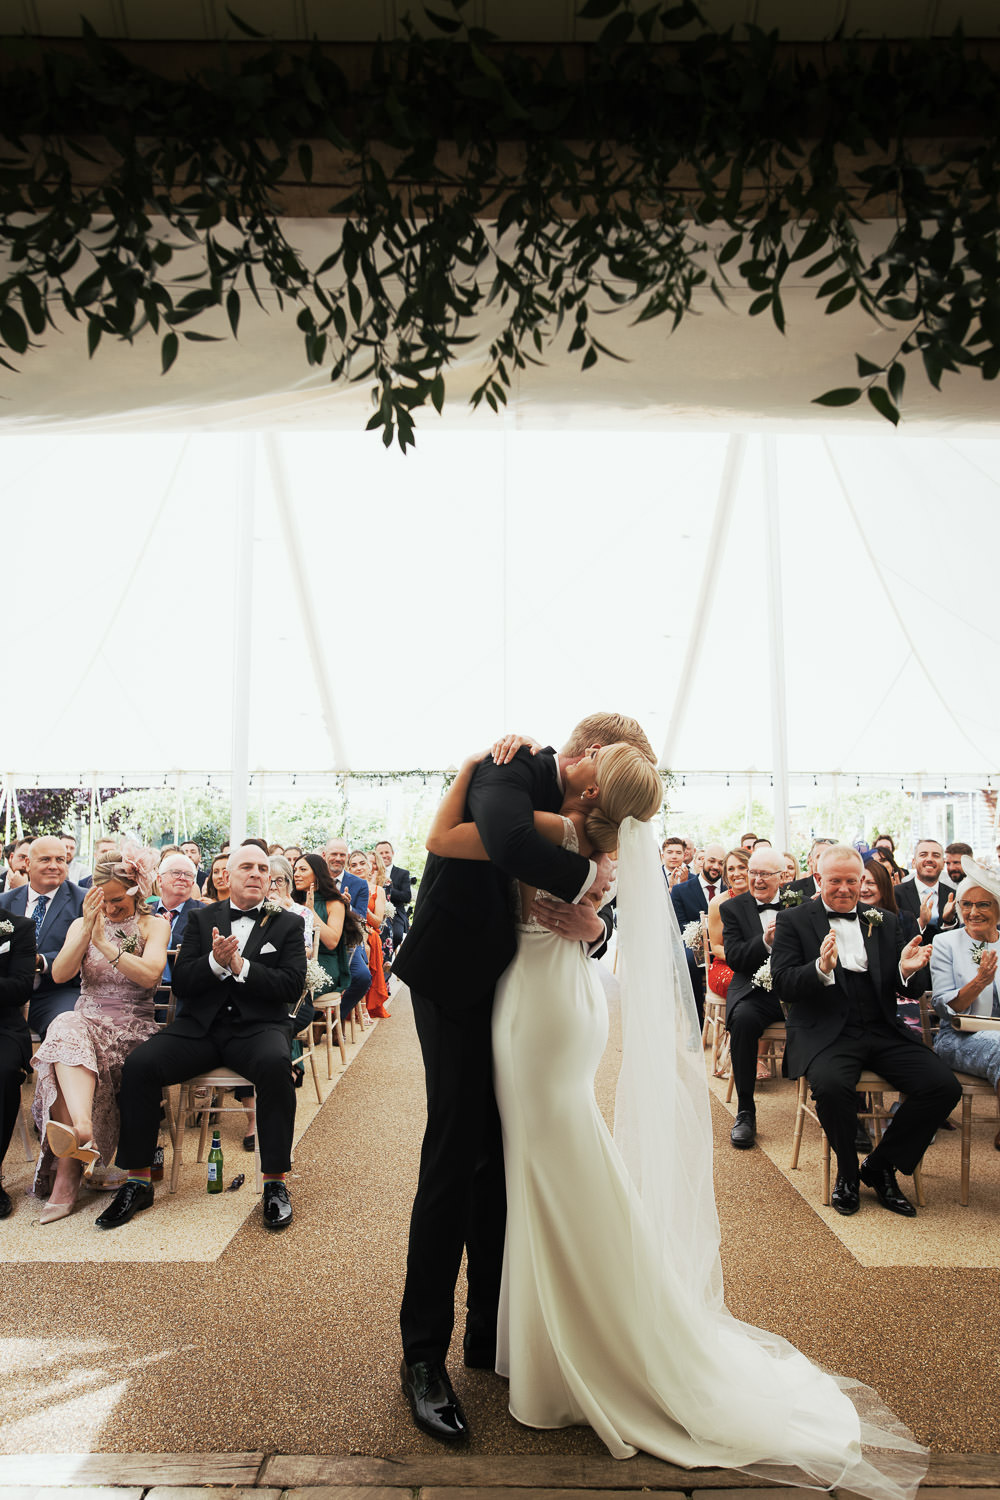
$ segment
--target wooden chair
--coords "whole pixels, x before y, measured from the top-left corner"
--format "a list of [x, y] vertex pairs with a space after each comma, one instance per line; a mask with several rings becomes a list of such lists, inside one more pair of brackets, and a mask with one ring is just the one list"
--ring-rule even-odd
[[23, 1098], [19, 1104], [17, 1119], [17, 1125], [21, 1138], [25, 1162], [34, 1162], [37, 1158], [36, 1153], [32, 1147], [26, 1116]]
[[[217, 1101], [216, 1095], [223, 1091], [239, 1088], [254, 1088], [249, 1080], [230, 1069], [221, 1066], [208, 1072], [197, 1075], [181, 1084], [178, 1107], [168, 1111], [168, 1124], [172, 1148], [170, 1191], [176, 1192], [183, 1156], [184, 1129], [187, 1115], [193, 1113], [200, 1117], [201, 1124], [197, 1162], [202, 1163], [206, 1158], [210, 1119], [212, 1114], [238, 1113], [244, 1115], [244, 1101], [234, 1101], [227, 1105]], [[259, 1133], [254, 1131], [254, 1157], [256, 1190], [259, 1195], [263, 1189], [263, 1183], [259, 1149]], [[199, 1102], [194, 1098], [198, 1089], [207, 1090], [207, 1098]], [[255, 1092], [253, 1098], [256, 1106]]]
[[[768, 1064], [771, 1079], [781, 1076], [781, 1066], [786, 1038], [786, 1028], [784, 1022], [778, 1022], [766, 1027], [761, 1036], [761, 1040], [765, 1045], [763, 1052], [758, 1052], [758, 1062], [764, 1061]], [[731, 1100], [734, 1090], [734, 1078], [730, 1067], [730, 1072], [725, 1099], [728, 1104]]]
[[346, 1068], [347, 1060], [340, 1010], [341, 992], [324, 992], [318, 996], [313, 996], [313, 1004], [320, 1017], [313, 1023], [315, 1027], [322, 1026], [325, 1034], [328, 1074], [328, 1079], [333, 1080], [333, 1044], [335, 1035], [340, 1054], [342, 1066]]
[[[961, 1088], [960, 1185], [960, 1206], [969, 1206], [970, 1195], [972, 1127], [974, 1118], [972, 1102], [976, 1099], [989, 1099], [992, 1107], [990, 1115], [994, 1118], [1000, 1117], [1000, 1101], [994, 1088], [986, 1078], [952, 1069], [954, 1076]], [[921, 1024], [927, 1039], [930, 1034], [930, 1007], [926, 996], [920, 996]], [[982, 1029], [997, 1030], [995, 1026], [986, 1026], [984, 1022], [993, 1018], [975, 1018], [980, 1024], [976, 1027], [967, 1029]], [[951, 1024], [945, 1020], [941, 1024]]]
[[304, 1064], [307, 1058], [310, 1064], [317, 1101], [321, 1105], [323, 1101], [315, 1059], [316, 1039], [314, 1027], [315, 1023], [311, 1023], [295, 1036], [302, 1049], [301, 1055], [295, 1062]]
[[[822, 1202], [826, 1207], [830, 1205], [831, 1153], [829, 1141], [814, 1108], [809, 1102], [807, 1078], [803, 1074], [798, 1081], [797, 1105], [794, 1126], [791, 1168], [797, 1170], [804, 1124], [807, 1116], [818, 1125], [823, 1135], [823, 1189]], [[871, 1096], [868, 1110], [858, 1112], [858, 1118], [867, 1121], [876, 1144], [880, 1141], [886, 1124], [891, 1117], [889, 1109], [884, 1104], [884, 1093], [898, 1093], [889, 1082], [876, 1073], [864, 1070], [857, 1082], [856, 1089]], [[918, 1164], [913, 1174], [914, 1185], [918, 1206], [926, 1206], [922, 1185], [921, 1164]]]
[[708, 973], [711, 956], [706, 915], [702, 913], [701, 922], [703, 952], [706, 957], [706, 991], [704, 1005], [704, 1022], [702, 1038], [703, 1046], [711, 1042], [711, 1069], [713, 1076], [724, 1077], [728, 1063], [728, 1034], [725, 1026], [726, 998], [713, 992], [708, 985]]

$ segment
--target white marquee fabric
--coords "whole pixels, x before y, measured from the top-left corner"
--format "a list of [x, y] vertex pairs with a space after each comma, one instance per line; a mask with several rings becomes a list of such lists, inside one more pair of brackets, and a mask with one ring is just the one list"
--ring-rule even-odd
[[[250, 771], [313, 773], [448, 766], [507, 727], [558, 740], [584, 711], [610, 706], [636, 714], [678, 771], [766, 771], [773, 766], [761, 437], [747, 441], [726, 544], [705, 573], [729, 435], [710, 432], [589, 431], [579, 422], [557, 431], [522, 431], [512, 418], [484, 427], [421, 432], [416, 453], [385, 452], [373, 433], [321, 432], [252, 439], [256, 486], [248, 750]], [[24, 785], [229, 771], [232, 753], [234, 601], [240, 454], [248, 439], [226, 434], [148, 433], [102, 438], [71, 435], [6, 437], [2, 443], [7, 683], [0, 737], [0, 768]], [[1000, 443], [992, 439], [940, 439], [879, 431], [867, 438], [785, 434], [776, 442], [790, 771], [986, 775], [1000, 767], [1000, 698], [992, 687], [1000, 640], [995, 599]], [[695, 631], [702, 652], [682, 722], [670, 729]], [[282, 523], [271, 457], [276, 451], [294, 531]], [[706, 578], [716, 583], [709, 618], [696, 615]], [[310, 610], [320, 647], [309, 651]]]

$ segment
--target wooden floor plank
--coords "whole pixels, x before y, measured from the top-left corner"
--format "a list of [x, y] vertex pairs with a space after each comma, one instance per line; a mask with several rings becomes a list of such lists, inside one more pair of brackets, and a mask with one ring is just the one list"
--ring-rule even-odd
[[480, 1456], [446, 1451], [439, 1453], [388, 1458], [356, 1457], [343, 1458], [303, 1455], [274, 1455], [266, 1461], [260, 1483], [292, 1490], [319, 1486], [334, 1488], [383, 1486], [415, 1488], [482, 1489], [512, 1488], [542, 1490], [626, 1490], [646, 1488], [660, 1490], [724, 1489], [761, 1487], [759, 1480], [726, 1470], [686, 1470], [643, 1455], [626, 1461], [568, 1455]]
[[48, 1486], [171, 1486], [256, 1486], [264, 1454], [258, 1453], [221, 1453], [154, 1454], [128, 1453], [0, 1455], [0, 1486], [26, 1486], [37, 1489], [39, 1479], [43, 1478]]

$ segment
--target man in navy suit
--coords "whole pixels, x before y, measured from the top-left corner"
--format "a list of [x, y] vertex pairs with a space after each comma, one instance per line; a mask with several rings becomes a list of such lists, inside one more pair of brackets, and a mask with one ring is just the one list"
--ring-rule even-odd
[[43, 1037], [54, 1016], [73, 1009], [79, 996], [79, 975], [64, 984], [54, 984], [50, 971], [52, 962], [61, 950], [71, 923], [82, 913], [84, 892], [67, 878], [68, 864], [65, 846], [61, 838], [45, 836], [33, 840], [29, 851], [27, 884], [0, 894], [0, 909], [31, 918], [35, 925], [37, 953], [35, 981], [28, 1014], [29, 1027]]
[[375, 847], [375, 856], [382, 861], [387, 881], [387, 897], [395, 909], [391, 924], [394, 947], [397, 951], [409, 927], [409, 922], [406, 909], [412, 901], [411, 878], [409, 871], [394, 864], [394, 851], [392, 845], [386, 839], [377, 843]]
[[0, 891], [12, 891], [22, 884], [26, 878], [27, 863], [31, 839], [19, 838], [5, 846], [6, 867], [0, 877]]
[[[366, 932], [369, 889], [366, 881], [345, 870], [349, 846], [342, 838], [330, 838], [324, 848], [323, 854], [331, 874], [339, 889], [350, 897], [352, 909]], [[341, 1017], [345, 1020], [371, 987], [371, 972], [366, 961], [367, 945], [361, 943], [351, 951], [350, 964], [351, 980], [341, 999]]]
[[[190, 913], [201, 908], [202, 903], [192, 894], [196, 889], [196, 868], [193, 861], [185, 854], [175, 853], [166, 856], [162, 861], [157, 872], [157, 880], [160, 890], [160, 896], [151, 910], [167, 918], [172, 923], [168, 947], [171, 951], [178, 949], [183, 939]], [[163, 975], [163, 983], [171, 983], [171, 966], [168, 958]]]
[[[709, 902], [724, 889], [722, 877], [726, 851], [721, 844], [714, 843], [707, 846], [704, 852], [702, 870], [698, 875], [690, 874], [688, 879], [673, 886], [670, 893], [681, 930], [691, 921], [697, 921], [702, 913], [707, 911]], [[690, 949], [685, 948], [699, 1018], [702, 1022], [705, 990], [705, 973]]]

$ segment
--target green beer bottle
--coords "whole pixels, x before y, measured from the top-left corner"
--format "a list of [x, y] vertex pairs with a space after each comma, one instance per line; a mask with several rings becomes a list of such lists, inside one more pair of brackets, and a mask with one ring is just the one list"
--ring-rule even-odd
[[213, 1132], [212, 1145], [208, 1156], [207, 1177], [207, 1193], [219, 1193], [224, 1190], [223, 1173], [223, 1155], [221, 1147], [220, 1131], [216, 1128]]

